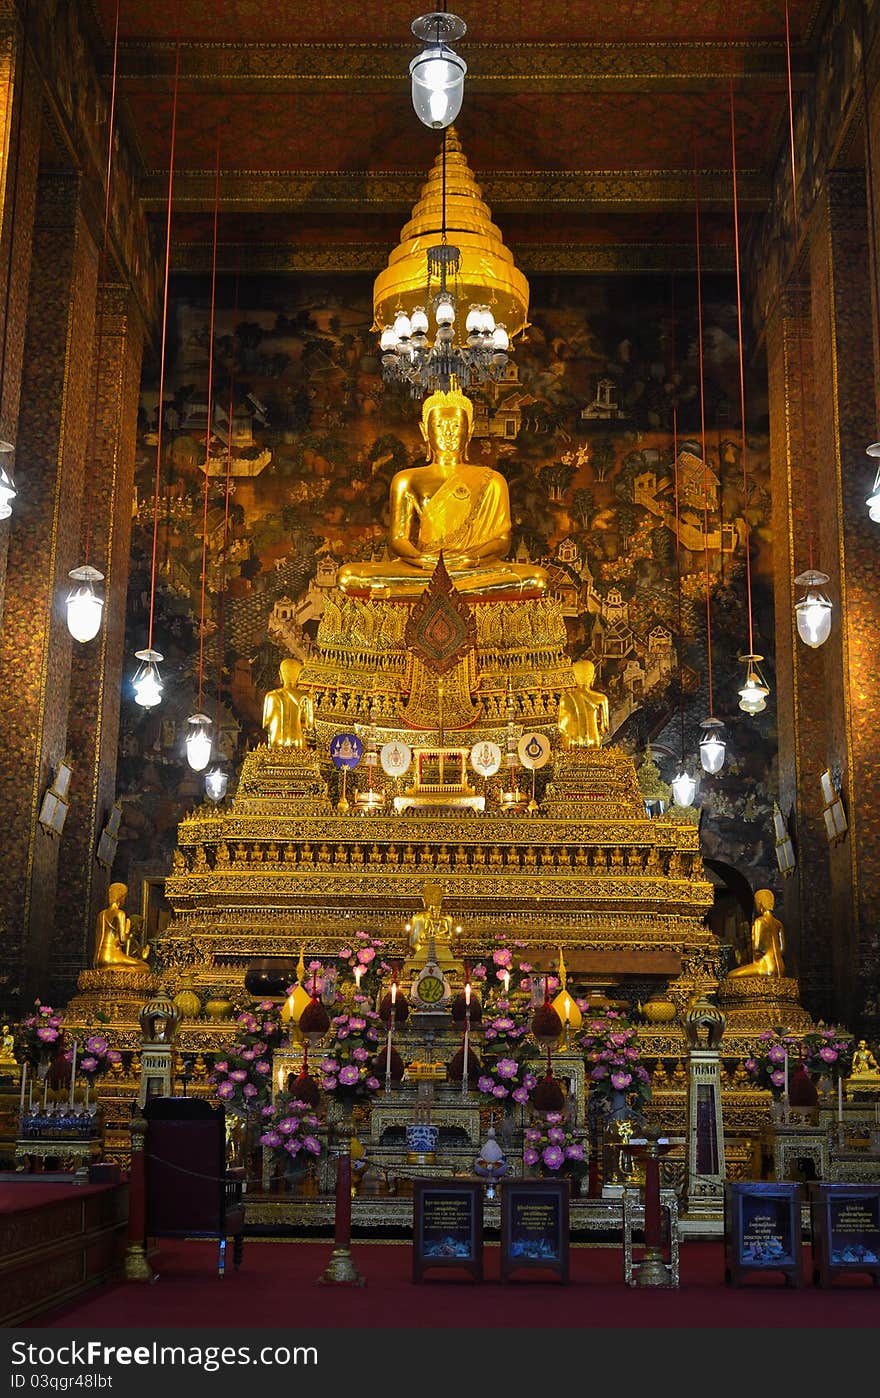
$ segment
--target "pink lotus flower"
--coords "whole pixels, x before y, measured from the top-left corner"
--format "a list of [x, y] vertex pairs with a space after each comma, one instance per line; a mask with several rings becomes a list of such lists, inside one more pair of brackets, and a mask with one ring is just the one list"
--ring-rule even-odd
[[86, 1049], [91, 1053], [100, 1056], [106, 1053], [109, 1046], [109, 1042], [104, 1036], [98, 1035], [93, 1035], [88, 1038], [86, 1042]]
[[379, 1080], [374, 1076], [368, 1076], [366, 1079], [366, 1086], [369, 1091], [377, 1091], [380, 1086]]
[[553, 1127], [549, 1130], [548, 1135], [550, 1142], [557, 1145], [561, 1145], [565, 1139], [565, 1132], [558, 1127]]
[[542, 1159], [547, 1169], [556, 1170], [564, 1163], [564, 1155], [557, 1145], [550, 1145], [543, 1150], [542, 1155]]
[[347, 947], [341, 950], [339, 954], [340, 958], [344, 960], [348, 960], [352, 957], [353, 953], [351, 948]]
[[51, 1043], [57, 1040], [59, 1036], [57, 1029], [49, 1027], [41, 1027], [36, 1030], [37, 1038], [46, 1043]]
[[625, 1072], [617, 1072], [611, 1074], [611, 1083], [613, 1088], [618, 1091], [623, 1091], [632, 1084], [632, 1074]]
[[99, 1060], [93, 1056], [87, 1055], [80, 1060], [80, 1070], [85, 1073], [91, 1073], [98, 1069], [99, 1065]]
[[309, 1135], [303, 1139], [303, 1147], [309, 1152], [315, 1155], [319, 1155], [321, 1150], [320, 1142], [313, 1136]]
[[608, 1076], [608, 1070], [606, 1066], [598, 1064], [590, 1071], [590, 1079], [596, 1081], [600, 1081]]
[[528, 1100], [529, 1094], [527, 1089], [524, 1086], [514, 1089], [511, 1095], [513, 1100], [523, 1106]]
[[493, 1078], [484, 1075], [480, 1077], [479, 1076], [477, 1085], [478, 1089], [481, 1093], [487, 1093], [491, 1092], [494, 1086]]
[[527, 1072], [524, 1075], [523, 1084], [526, 1089], [530, 1092], [534, 1089], [537, 1083], [537, 1078], [533, 1073]]
[[770, 1082], [779, 1087], [784, 1086], [785, 1078], [784, 1071], [776, 1069], [770, 1073]]
[[360, 1074], [358, 1068], [353, 1065], [349, 1064], [343, 1067], [339, 1073], [339, 1082], [341, 1086], [354, 1086], [359, 1080]]
[[217, 1088], [217, 1096], [222, 1099], [227, 1100], [233, 1097], [235, 1093], [234, 1085], [230, 1081], [226, 1081], [219, 1084]]
[[271, 1064], [265, 1060], [261, 1060], [255, 1063], [255, 1072], [265, 1076], [271, 1072]]
[[503, 1079], [508, 1080], [515, 1078], [518, 1072], [518, 1066], [514, 1059], [504, 1058], [497, 1063], [496, 1070], [498, 1076]]
[[257, 1057], [253, 1049], [244, 1049], [240, 1056], [245, 1062], [250, 1062], [252, 1061]]
[[330, 1092], [336, 1089], [337, 1085], [337, 1078], [334, 1076], [328, 1076], [323, 1078], [322, 1083], [323, 1091]]
[[242, 1088], [242, 1096], [248, 1099], [254, 1099], [258, 1094], [258, 1089], [253, 1083], [245, 1083]]
[[247, 1072], [242, 1069], [234, 1069], [229, 1075], [231, 1080], [235, 1083], [242, 1083], [246, 1081], [248, 1076]]
[[357, 955], [357, 960], [363, 965], [368, 966], [374, 960], [376, 953], [374, 949], [369, 947], [365, 947], [358, 950]]
[[778, 1063], [784, 1062], [786, 1057], [786, 1051], [781, 1045], [775, 1045], [768, 1050], [767, 1057], [771, 1062]]
[[302, 1148], [302, 1144], [299, 1140], [294, 1138], [295, 1139], [288, 1139], [284, 1146], [285, 1151], [289, 1153], [292, 1157], [297, 1155]]
[[270, 1130], [260, 1136], [260, 1143], [265, 1146], [275, 1148], [282, 1144], [282, 1138], [276, 1130]]
[[523, 1152], [523, 1157], [524, 1163], [530, 1166], [534, 1165], [538, 1162], [539, 1156], [537, 1151], [531, 1147], [527, 1147]]
[[585, 1158], [583, 1145], [579, 1142], [575, 1142], [565, 1147], [565, 1154], [566, 1158], [581, 1161]]
[[501, 1099], [507, 1097], [509, 1094], [508, 1088], [498, 1083], [492, 1090], [492, 1095], [497, 1098]]
[[838, 1053], [835, 1049], [828, 1047], [824, 1047], [819, 1050], [819, 1056], [824, 1061], [828, 1063], [835, 1062], [838, 1058]]
[[287, 1135], [295, 1133], [298, 1128], [298, 1121], [294, 1118], [286, 1118], [278, 1124], [278, 1129], [282, 1134]]

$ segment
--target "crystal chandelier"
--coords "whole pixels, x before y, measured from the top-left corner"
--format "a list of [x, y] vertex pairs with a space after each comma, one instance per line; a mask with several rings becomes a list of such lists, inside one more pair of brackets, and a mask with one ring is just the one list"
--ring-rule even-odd
[[185, 741], [187, 760], [191, 768], [196, 771], [203, 771], [207, 766], [210, 759], [212, 743], [211, 738], [211, 719], [203, 713], [196, 713], [188, 718], [189, 729]]
[[[464, 390], [499, 379], [507, 363], [511, 340], [527, 323], [529, 293], [527, 280], [516, 267], [469, 168], [453, 127], [443, 133], [443, 147], [387, 265], [374, 284], [374, 329], [379, 330], [383, 379], [407, 387], [415, 398], [437, 389], [448, 391], [454, 378]], [[455, 230], [455, 243], [447, 237], [448, 222]]]
[[[12, 480], [1, 459], [0, 460], [0, 520], [8, 518], [12, 515], [12, 502], [16, 497], [17, 493]], [[0, 457], [11, 455], [14, 451], [13, 445], [6, 441], [0, 440]]]
[[752, 716], [766, 709], [766, 699], [770, 692], [769, 688], [759, 668], [759, 663], [764, 657], [755, 653], [739, 656], [740, 662], [746, 664], [746, 675], [743, 683], [739, 690], [739, 708]]
[[163, 689], [162, 681], [158, 669], [158, 663], [164, 659], [163, 654], [151, 647], [134, 652], [136, 657], [142, 662], [133, 679], [134, 698], [141, 707], [148, 709], [157, 705], [161, 700]]
[[420, 121], [430, 128], [439, 129], [449, 126], [456, 118], [461, 108], [467, 67], [463, 60], [449, 45], [464, 36], [467, 30], [465, 22], [455, 15], [447, 12], [432, 12], [414, 20], [411, 26], [412, 33], [423, 42], [423, 50], [410, 63], [413, 107]]
[[807, 588], [803, 597], [799, 599], [795, 605], [796, 624], [799, 636], [810, 648], [818, 648], [826, 641], [830, 633], [832, 617], [832, 603], [822, 591], [818, 590], [829, 581], [829, 576], [821, 571], [810, 569], [794, 578], [795, 584]]
[[715, 775], [722, 770], [726, 754], [726, 744], [721, 735], [724, 725], [720, 720], [710, 717], [702, 722], [699, 746], [701, 766], [709, 775]]
[[95, 593], [94, 584], [103, 580], [104, 574], [90, 565], [86, 564], [70, 571], [69, 576], [79, 585], [69, 593], [66, 604], [68, 630], [73, 638], [83, 644], [96, 636], [100, 628], [104, 604], [104, 600]]

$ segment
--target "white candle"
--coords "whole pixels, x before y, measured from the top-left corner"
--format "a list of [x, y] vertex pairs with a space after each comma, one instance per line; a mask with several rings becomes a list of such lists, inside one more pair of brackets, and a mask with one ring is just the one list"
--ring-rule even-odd
[[784, 1096], [787, 1102], [789, 1094], [789, 1062], [788, 1051], [786, 1047], [785, 1051], [784, 1066]]
[[363, 967], [360, 965], [356, 965], [354, 969], [354, 974], [356, 985], [356, 989], [359, 990], [360, 986], [361, 978], [363, 974]]
[[47, 1111], [48, 1093], [48, 1068], [44, 1082], [43, 1105], [43, 1112]]
[[502, 979], [505, 996], [508, 993], [510, 980], [510, 973], [505, 968], [502, 972]]
[[566, 1026], [570, 1021], [570, 1017], [571, 1001], [570, 996], [566, 993], [564, 1005]]
[[22, 1068], [19, 1115], [23, 1117], [24, 1111], [25, 1090], [28, 1070], [28, 1064], [26, 1060]]
[[390, 1091], [391, 1067], [392, 1031], [392, 1019], [389, 1019], [386, 1047], [386, 1092]]
[[843, 1083], [842, 1076], [838, 1075], [838, 1121], [842, 1126], [843, 1120]]
[[469, 1014], [466, 1020], [466, 1025], [464, 1037], [463, 1054], [462, 1089], [462, 1095], [466, 1095], [468, 1088], [468, 1073], [469, 1051]]
[[71, 1110], [74, 1106], [75, 1094], [76, 1072], [78, 1044], [74, 1039], [71, 1071], [71, 1075], [69, 1095], [69, 1106]]

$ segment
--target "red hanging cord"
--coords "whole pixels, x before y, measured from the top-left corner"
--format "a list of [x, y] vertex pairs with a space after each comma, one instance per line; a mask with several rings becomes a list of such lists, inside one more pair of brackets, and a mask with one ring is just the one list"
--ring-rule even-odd
[[871, 261], [871, 277], [876, 333], [880, 337], [880, 279], [878, 275], [877, 218], [874, 188], [874, 166], [873, 143], [871, 127], [867, 69], [868, 34], [866, 0], [862, 0], [860, 8], [861, 56], [861, 77], [865, 130], [865, 147], [867, 174], [866, 182], [869, 224], [869, 245]]
[[[227, 425], [227, 441], [225, 485], [223, 545], [223, 559], [221, 579], [221, 587], [218, 610], [218, 680], [217, 703], [217, 730], [218, 752], [222, 712], [223, 674], [225, 647], [226, 597], [228, 575], [228, 554], [232, 449], [232, 416], [235, 386], [234, 324], [233, 327], [233, 355], [230, 370], [229, 399], [229, 415]], [[239, 273], [236, 271], [233, 310], [233, 322], [237, 316], [239, 305]]]
[[741, 417], [741, 453], [743, 473], [743, 503], [748, 625], [748, 654], [754, 654], [750, 551], [750, 530], [748, 514], [748, 490], [743, 337], [742, 322], [742, 301], [736, 145], [736, 132], [734, 86], [731, 77], [730, 86], [730, 111], [733, 200], [736, 271], [738, 343]]
[[[112, 186], [113, 156], [118, 76], [118, 54], [121, 0], [117, 0], [115, 14], [114, 40], [105, 185], [105, 202], [102, 245], [99, 263], [98, 286], [98, 314], [95, 345], [94, 384], [92, 411], [92, 431], [93, 453], [97, 457], [98, 422], [101, 366], [104, 332], [106, 295], [103, 289], [106, 283]], [[87, 469], [85, 480], [85, 503], [84, 563], [88, 566], [90, 559], [93, 501], [91, 484], [93, 473]]]
[[218, 126], [216, 146], [213, 234], [211, 300], [209, 324], [209, 348], [205, 461], [205, 475], [203, 505], [203, 531], [199, 636], [198, 693], [197, 711], [201, 714], [203, 697], [206, 586], [208, 519], [210, 475], [210, 453], [212, 433], [213, 409], [214, 343], [216, 304], [220, 162], [220, 131]]
[[[788, 0], [785, 0], [785, 25], [790, 152], [795, 259], [799, 257], [800, 233], [798, 184], [795, 151], [794, 115], [789, 8]], [[797, 345], [799, 380], [801, 435], [801, 452], [805, 454], [807, 437], [806, 424], [806, 397], [803, 344], [802, 318], [799, 309], [796, 317], [797, 329]], [[815, 504], [813, 489], [807, 491], [806, 502], [808, 528], [809, 566], [812, 572], [814, 564], [814, 526]], [[868, 179], [869, 200], [871, 183]], [[866, 104], [866, 130], [867, 126], [867, 108]]]
[[695, 146], [694, 167], [696, 274], [697, 286], [698, 340], [700, 415], [701, 425], [701, 448], [703, 460], [704, 514], [705, 591], [709, 717], [714, 716], [713, 688], [711, 614], [711, 588], [709, 542], [709, 472], [706, 433], [704, 376], [702, 279], [701, 219], [700, 210], [699, 179]]
[[[27, 36], [30, 7], [30, 0], [25, 0], [22, 12], [18, 69], [13, 81], [12, 50], [10, 57], [10, 79], [7, 91], [7, 131], [13, 108], [15, 108], [15, 138], [7, 141], [7, 169], [10, 155], [15, 159], [10, 197], [8, 250], [6, 271], [2, 336], [2, 349], [0, 353], [0, 415], [4, 410], [6, 361], [7, 357], [9, 316], [14, 265], [16, 217], [18, 198], [25, 83], [24, 75], [27, 64]], [[16, 90], [18, 94], [17, 107], [14, 100]]]
[[673, 274], [671, 285], [671, 366], [673, 382], [672, 422], [673, 426], [673, 460], [675, 527], [675, 557], [677, 608], [677, 672], [678, 676], [681, 762], [683, 766], [685, 753], [685, 733], [683, 679], [683, 625], [680, 542], [679, 475], [679, 448], [677, 408], [678, 404], [677, 387], [675, 381], [677, 370], [676, 339], [677, 330], [675, 284], [675, 275]]
[[159, 515], [164, 411], [164, 394], [167, 342], [173, 194], [181, 46], [180, 29], [181, 0], [177, 0], [175, 67], [173, 85], [172, 114], [168, 183], [162, 331], [161, 347], [156, 466], [155, 476], [148, 641], [148, 650], [153, 648]]

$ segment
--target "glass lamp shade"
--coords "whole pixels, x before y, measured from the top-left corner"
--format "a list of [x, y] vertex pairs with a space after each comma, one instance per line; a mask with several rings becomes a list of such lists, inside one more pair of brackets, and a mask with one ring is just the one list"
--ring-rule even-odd
[[418, 306], [413, 309], [413, 311], [410, 319], [412, 335], [422, 335], [427, 333], [429, 329], [429, 321], [424, 307]]
[[455, 319], [455, 301], [449, 292], [442, 292], [437, 295], [434, 307], [435, 319], [438, 327], [451, 326]]
[[[8, 518], [12, 515], [12, 502], [16, 497], [16, 493], [12, 480], [5, 467], [0, 459], [0, 520]], [[0, 440], [0, 457], [11, 455], [14, 449], [11, 443]]]
[[[467, 66], [463, 59], [441, 39], [437, 40], [435, 32], [422, 51], [410, 62], [413, 107], [420, 121], [430, 128], [439, 130], [449, 126], [456, 118], [461, 110]], [[413, 31], [419, 37], [428, 37], [417, 33], [416, 25], [426, 24], [430, 34], [432, 15], [413, 23]], [[456, 20], [454, 15], [440, 15], [443, 21]], [[462, 34], [465, 29], [463, 22], [459, 20]]]
[[867, 498], [866, 503], [871, 521], [880, 524], [880, 441], [870, 445], [866, 450], [868, 455], [874, 459], [876, 464], [873, 489]]
[[696, 792], [696, 781], [691, 777], [683, 765], [671, 783], [673, 795], [676, 804], [683, 807], [692, 806]]
[[740, 698], [739, 706], [742, 711], [752, 715], [762, 712], [766, 707], [766, 699], [769, 694], [769, 687], [764, 680], [757, 665], [763, 657], [759, 655], [745, 655], [740, 657], [740, 661], [746, 664], [746, 677], [739, 691]]
[[810, 648], [818, 648], [826, 641], [830, 633], [832, 617], [832, 603], [820, 589], [823, 584], [829, 581], [828, 575], [815, 570], [809, 570], [795, 578], [796, 585], [804, 586], [808, 589], [795, 605], [796, 623], [799, 636]]
[[222, 800], [226, 793], [228, 786], [228, 774], [222, 767], [215, 767], [205, 773], [205, 786], [206, 794], [211, 801], [218, 802]]
[[408, 340], [412, 332], [412, 326], [409, 318], [401, 308], [396, 313], [393, 329], [393, 334], [397, 340]]
[[83, 644], [96, 636], [100, 628], [103, 612], [104, 600], [95, 594], [94, 583], [104, 579], [103, 573], [89, 565], [83, 565], [71, 571], [69, 575], [79, 585], [69, 592], [66, 605], [68, 630], [73, 638]]
[[134, 700], [142, 707], [148, 709], [157, 705], [161, 700], [163, 687], [157, 664], [163, 660], [163, 654], [154, 649], [148, 648], [134, 653], [142, 663], [133, 679]]
[[189, 729], [185, 741], [187, 760], [191, 768], [196, 771], [202, 771], [207, 767], [211, 754], [211, 720], [206, 714], [196, 713], [188, 718]]
[[498, 323], [495, 327], [492, 338], [493, 346], [496, 350], [503, 351], [507, 351], [509, 347], [509, 336], [503, 323]]
[[701, 766], [709, 775], [714, 775], [721, 771], [725, 760], [726, 752], [726, 744], [721, 735], [723, 728], [722, 722], [713, 718], [707, 718], [702, 725], [699, 746]]
[[383, 353], [393, 351], [397, 348], [398, 338], [394, 331], [393, 327], [386, 325], [382, 331], [380, 339], [380, 348]]

